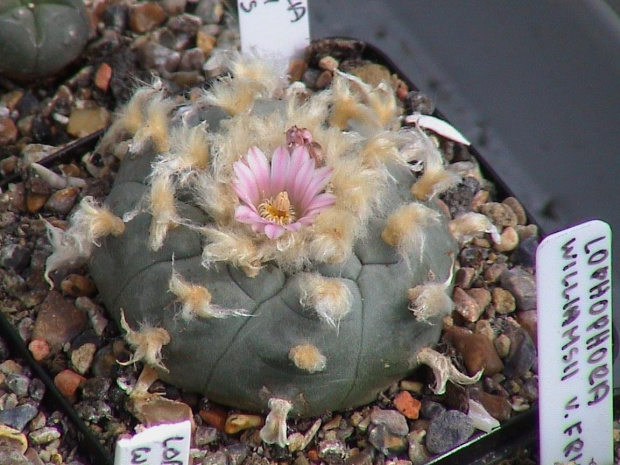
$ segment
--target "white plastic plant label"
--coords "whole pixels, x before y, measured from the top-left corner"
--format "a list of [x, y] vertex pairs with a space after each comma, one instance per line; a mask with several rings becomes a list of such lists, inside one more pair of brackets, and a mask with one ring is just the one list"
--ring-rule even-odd
[[241, 40], [241, 47], [243, 52], [255, 52], [261, 55], [280, 57], [288, 59], [299, 57], [303, 54], [304, 49], [309, 45], [310, 38], [307, 0], [237, 0]]
[[179, 423], [158, 425], [149, 428], [128, 439], [117, 440], [114, 461], [114, 465], [189, 465], [189, 461], [191, 430], [191, 425], [189, 421]]
[[613, 463], [612, 371], [611, 230], [607, 223], [595, 220], [553, 234], [543, 240], [537, 252], [538, 357], [539, 391], [540, 463], [549, 464], [572, 461], [580, 465], [609, 465]]

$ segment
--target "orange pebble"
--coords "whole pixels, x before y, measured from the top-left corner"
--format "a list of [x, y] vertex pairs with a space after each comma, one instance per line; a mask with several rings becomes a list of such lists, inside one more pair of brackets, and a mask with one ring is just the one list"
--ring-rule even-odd
[[80, 386], [86, 382], [85, 378], [73, 371], [69, 369], [65, 369], [57, 374], [54, 379], [54, 383], [61, 393], [67, 397], [71, 398], [75, 393], [79, 386]]
[[419, 415], [419, 411], [421, 406], [421, 402], [417, 399], [412, 396], [408, 391], [401, 391], [393, 398], [393, 403], [397, 410], [403, 414], [407, 418], [413, 420], [418, 419]]
[[95, 75], [94, 82], [95, 86], [104, 91], [107, 91], [112, 75], [112, 68], [106, 63], [102, 63], [97, 70]]
[[29, 343], [28, 347], [33, 356], [35, 360], [40, 362], [48, 356], [50, 352], [49, 344], [45, 340], [41, 339], [34, 339]]
[[218, 407], [212, 406], [207, 410], [200, 410], [199, 415], [203, 420], [211, 426], [222, 432], [224, 431], [228, 414], [224, 409]]

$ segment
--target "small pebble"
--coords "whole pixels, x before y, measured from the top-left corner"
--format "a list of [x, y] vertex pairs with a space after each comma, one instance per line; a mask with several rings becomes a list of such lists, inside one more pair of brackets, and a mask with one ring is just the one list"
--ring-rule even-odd
[[199, 416], [208, 424], [214, 427], [219, 431], [224, 431], [227, 417], [228, 417], [228, 413], [222, 408], [211, 406], [208, 411], [203, 409], [199, 411]]
[[491, 302], [492, 299], [491, 294], [487, 289], [481, 288], [471, 288], [466, 291], [468, 295], [472, 297], [477, 303], [484, 313], [484, 311]]
[[160, 3], [163, 8], [168, 15], [172, 16], [180, 14], [184, 12], [187, 4], [187, 0], [162, 0]]
[[505, 358], [509, 354], [511, 345], [511, 341], [509, 337], [504, 334], [500, 334], [494, 341], [495, 347], [500, 358]]
[[330, 86], [333, 79], [333, 74], [329, 71], [322, 71], [324, 72], [320, 73], [317, 79], [315, 84], [318, 89], [324, 89]]
[[500, 242], [494, 244], [494, 249], [499, 252], [508, 252], [512, 251], [518, 247], [519, 241], [519, 237], [514, 227], [510, 226], [504, 228], [500, 235]]
[[403, 451], [407, 449], [407, 440], [404, 436], [391, 433], [385, 425], [377, 425], [372, 427], [368, 435], [368, 440], [374, 447], [385, 455], [395, 454]]
[[166, 25], [167, 28], [176, 33], [183, 33], [195, 36], [203, 23], [200, 17], [187, 13], [183, 13], [178, 15], [171, 17], [168, 21]]
[[204, 23], [212, 23], [216, 24], [219, 23], [224, 13], [224, 9], [221, 0], [199, 0], [195, 13], [198, 16], [202, 19]]
[[228, 459], [226, 455], [223, 451], [217, 451], [212, 453], [208, 453], [202, 462], [202, 465], [228, 465]]
[[91, 368], [93, 375], [104, 377], [116, 377], [119, 369], [119, 366], [117, 362], [117, 358], [114, 354], [111, 345], [107, 345], [96, 352]]
[[100, 377], [97, 376], [88, 378], [82, 388], [82, 398], [87, 399], [103, 399], [107, 398], [112, 383], [112, 379], [105, 377]]
[[224, 432], [228, 434], [235, 434], [241, 431], [251, 428], [255, 428], [263, 425], [264, 421], [262, 416], [256, 415], [239, 413], [229, 414], [226, 419], [224, 428]]
[[338, 69], [339, 63], [334, 57], [328, 56], [324, 56], [326, 57], [321, 58], [318, 63], [318, 67], [323, 70], [333, 72]]
[[480, 334], [484, 336], [491, 341], [495, 341], [495, 333], [489, 320], [478, 320], [475, 325], [474, 330], [475, 334]]
[[520, 327], [507, 333], [511, 341], [510, 352], [504, 360], [505, 366], [504, 373], [506, 376], [514, 378], [524, 376], [532, 367], [536, 360], [536, 350], [533, 342], [527, 331]]
[[5, 448], [14, 451], [18, 451], [23, 454], [26, 450], [28, 446], [28, 441], [25, 435], [19, 431], [15, 429], [5, 425], [0, 425], [0, 444]]
[[527, 217], [524, 209], [520, 202], [514, 197], [508, 197], [502, 201], [502, 204], [506, 205], [511, 208], [511, 209], [515, 214], [517, 222], [517, 225], [525, 225], [527, 221]]
[[462, 412], [455, 410], [449, 410], [439, 415], [430, 422], [426, 437], [426, 445], [429, 451], [436, 454], [446, 452], [467, 441], [474, 431], [474, 428], [470, 418]]
[[462, 267], [456, 272], [454, 285], [463, 289], [469, 289], [471, 286], [475, 277], [476, 273], [475, 269], [471, 267]]
[[368, 451], [364, 450], [355, 454], [352, 453], [344, 462], [344, 465], [373, 465], [373, 461], [374, 453], [372, 450]]
[[534, 310], [536, 307], [536, 287], [535, 280], [532, 274], [519, 267], [505, 270], [500, 277], [502, 287], [509, 291], [514, 296], [518, 310]]
[[218, 433], [217, 429], [209, 426], [198, 426], [195, 433], [194, 438], [195, 445], [199, 447], [211, 444], [218, 440]]
[[422, 417], [431, 420], [438, 416], [446, 411], [446, 408], [440, 403], [426, 398], [422, 400], [421, 405], [420, 413]]
[[77, 187], [68, 187], [55, 192], [46, 200], [45, 207], [46, 211], [50, 212], [56, 215], [65, 216], [71, 211], [74, 206], [80, 191]]
[[99, 130], [107, 127], [110, 123], [111, 117], [109, 111], [102, 107], [97, 107], [93, 108], [73, 108], [69, 117], [69, 121], [66, 129], [69, 134], [77, 138], [85, 137]]
[[31, 252], [27, 247], [17, 244], [4, 244], [0, 252], [0, 267], [13, 270], [17, 273], [21, 273], [29, 264], [31, 256]]
[[100, 89], [105, 92], [108, 90], [109, 84], [112, 77], [112, 73], [113, 71], [111, 67], [106, 63], [102, 63], [98, 68], [95, 74], [94, 85]]
[[38, 409], [34, 406], [30, 404], [24, 404], [8, 409], [0, 410], [0, 424], [8, 426], [17, 430], [22, 431], [25, 427], [38, 413]]
[[421, 402], [413, 397], [408, 391], [401, 391], [394, 397], [393, 401], [394, 405], [400, 413], [402, 413], [406, 418], [414, 420], [418, 418], [421, 405]]
[[6, 377], [5, 382], [6, 386], [14, 393], [20, 398], [25, 396], [28, 394], [28, 390], [30, 383], [30, 378], [24, 375], [15, 373], [9, 373]]
[[180, 62], [179, 69], [183, 71], [201, 70], [203, 65], [205, 61], [205, 55], [204, 51], [200, 48], [193, 48], [186, 50], [182, 53]]
[[488, 202], [488, 201], [490, 194], [488, 190], [479, 190], [474, 196], [471, 202], [471, 207], [473, 211], [479, 211], [480, 207]]
[[22, 366], [20, 364], [13, 360], [9, 359], [10, 360], [6, 360], [1, 364], [0, 365], [0, 372], [5, 374], [6, 375], [13, 373], [20, 374], [22, 374], [24, 370]]
[[485, 392], [482, 392], [479, 398], [479, 402], [483, 405], [487, 412], [494, 418], [501, 422], [508, 420], [511, 415], [511, 405], [507, 398], [499, 395], [490, 394]]
[[18, 136], [18, 130], [15, 124], [11, 118], [7, 117], [0, 117], [0, 146], [4, 145], [8, 145], [13, 143], [17, 140]]
[[130, 11], [129, 22], [129, 26], [131, 30], [137, 33], [142, 34], [151, 30], [159, 26], [167, 19], [167, 15], [165, 11], [159, 3], [151, 2], [143, 2], [133, 6]]
[[249, 451], [249, 447], [245, 444], [241, 443], [236, 443], [228, 445], [223, 449], [226, 454], [228, 459], [228, 465], [241, 465], [247, 457]]
[[65, 294], [74, 297], [92, 296], [98, 291], [93, 280], [84, 276], [72, 273], [66, 276], [62, 281], [60, 287]]
[[515, 315], [518, 322], [528, 333], [532, 339], [534, 343], [535, 347], [537, 347], [537, 314], [536, 310], [527, 311], [519, 312]]
[[518, 412], [522, 412], [530, 409], [530, 404], [523, 397], [519, 396], [513, 396], [511, 399], [510, 403], [513, 411]]
[[43, 398], [45, 394], [46, 388], [45, 384], [38, 378], [34, 378], [31, 382], [29, 388], [29, 392], [31, 399], [36, 402], [40, 402]]
[[196, 46], [201, 49], [205, 58], [210, 57], [213, 50], [215, 46], [217, 39], [215, 36], [206, 33], [202, 31], [198, 31], [197, 36], [196, 42]]
[[413, 430], [407, 437], [409, 445], [408, 452], [408, 456], [410, 461], [412, 465], [422, 465], [428, 462], [430, 455], [427, 449], [424, 444], [425, 440], [426, 432], [425, 430]]
[[71, 352], [71, 362], [73, 366], [79, 374], [84, 375], [90, 368], [93, 362], [94, 356], [97, 350], [96, 344], [91, 343], [86, 343]]
[[513, 312], [516, 308], [516, 304], [515, 299], [510, 292], [504, 289], [498, 287], [493, 289], [491, 293], [492, 297], [492, 301], [496, 312], [500, 314], [507, 314]]
[[453, 299], [455, 305], [455, 309], [466, 321], [473, 322], [477, 321], [484, 309], [480, 307], [477, 301], [461, 288], [455, 287], [453, 291], [452, 299]]
[[519, 394], [527, 400], [527, 401], [532, 402], [536, 401], [538, 398], [538, 381], [536, 377], [532, 377], [523, 381]]
[[81, 311], [86, 313], [93, 329], [98, 337], [102, 335], [109, 322], [104, 316], [104, 309], [91, 300], [90, 298], [83, 296], [77, 298], [75, 302], [76, 308]]
[[517, 226], [517, 218], [513, 210], [507, 205], [495, 202], [488, 202], [479, 206], [479, 212], [487, 216], [495, 226], [501, 228], [509, 226]]
[[317, 451], [320, 458], [331, 457], [337, 457], [341, 458], [345, 457], [347, 449], [345, 444], [339, 440], [323, 440], [318, 443]]
[[40, 305], [34, 327], [32, 337], [34, 339], [44, 339], [49, 345], [52, 353], [58, 352], [63, 344], [69, 342], [83, 331], [87, 323], [87, 319], [85, 314], [77, 309], [72, 303], [66, 300], [56, 291], [50, 291], [45, 299]]
[[526, 226], [518, 225], [515, 228], [519, 236], [520, 241], [524, 241], [529, 238], [539, 238], [539, 231], [538, 226], [534, 224], [531, 224]]
[[455, 327], [446, 332], [446, 338], [453, 343], [458, 352], [463, 356], [463, 360], [469, 374], [473, 376], [482, 369], [486, 375], [501, 372], [504, 366], [492, 342], [486, 337], [480, 334], [474, 334], [463, 328]]
[[33, 443], [38, 445], [47, 444], [61, 437], [61, 435], [58, 429], [54, 427], [44, 427], [32, 432], [27, 436]]
[[484, 278], [486, 282], [490, 284], [498, 282], [503, 272], [507, 269], [507, 265], [504, 263], [495, 263], [488, 267], [484, 272]]
[[82, 419], [95, 424], [105, 419], [113, 418], [113, 414], [111, 406], [106, 402], [102, 400], [90, 400], [88, 401], [81, 401], [74, 405], [74, 408], [78, 414]]
[[148, 69], [153, 68], [162, 74], [176, 71], [180, 63], [181, 55], [179, 52], [172, 50], [157, 43], [149, 41], [144, 41], [138, 48], [138, 55], [142, 66]]
[[85, 383], [86, 379], [75, 372], [69, 369], [63, 370], [54, 377], [54, 383], [61, 393], [68, 398], [72, 398], [76, 392], [79, 386]]
[[405, 416], [396, 410], [387, 410], [376, 407], [372, 409], [370, 416], [371, 423], [385, 426], [389, 432], [401, 436], [405, 436], [409, 431], [408, 425]]
[[518, 247], [514, 251], [511, 256], [511, 262], [523, 266], [533, 268], [536, 266], [536, 253], [539, 243], [536, 235], [520, 240]]

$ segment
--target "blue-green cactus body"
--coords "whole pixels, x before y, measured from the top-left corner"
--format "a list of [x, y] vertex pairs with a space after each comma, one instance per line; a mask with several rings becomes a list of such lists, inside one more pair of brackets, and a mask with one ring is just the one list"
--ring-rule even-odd
[[[311, 260], [300, 268], [282, 267], [272, 261], [265, 262], [256, 276], [252, 277], [227, 261], [217, 261], [205, 267], [202, 253], [210, 242], [194, 225], [213, 225], [212, 216], [191, 199], [191, 193], [177, 193], [177, 211], [183, 222], [169, 229], [161, 249], [153, 251], [149, 241], [152, 216], [145, 210], [126, 223], [122, 236], [103, 238], [89, 265], [105, 304], [118, 321], [122, 310], [130, 326], [137, 330], [142, 323], [165, 328], [172, 340], [162, 350], [162, 362], [168, 371], [159, 370], [163, 379], [180, 387], [202, 393], [212, 400], [239, 408], [257, 411], [266, 410], [269, 398], [286, 399], [292, 403], [294, 415], [308, 416], [368, 403], [381, 391], [417, 368], [416, 354], [421, 348], [435, 345], [440, 336], [442, 315], [433, 316], [427, 321], [418, 321], [409, 309], [408, 289], [429, 282], [446, 282], [446, 292], [450, 292], [449, 281], [457, 246], [449, 231], [444, 215], [422, 227], [424, 246], [405, 255], [395, 247], [386, 244], [381, 235], [390, 214], [403, 204], [415, 202], [410, 190], [415, 177], [405, 164], [388, 163], [381, 203], [365, 223], [365, 233], [356, 239], [344, 261], [332, 263]], [[153, 165], [159, 157], [151, 144], [139, 153], [126, 155], [106, 204], [118, 217], [135, 210], [149, 193]], [[334, 325], [326, 324], [304, 300], [303, 280], [308, 273], [317, 273], [343, 284], [351, 298], [351, 310]], [[212, 303], [225, 308], [246, 310], [251, 316], [235, 316], [223, 319], [197, 317], [188, 321], [179, 316], [179, 300], [168, 288], [173, 270], [189, 282], [203, 286], [211, 293]], [[309, 371], [291, 360], [291, 349], [304, 344], [313, 346], [324, 357], [325, 365]], [[212, 121], [205, 131], [219, 131]], [[438, 212], [438, 207], [430, 201], [427, 206]]]
[[35, 79], [56, 73], [79, 56], [87, 42], [90, 29], [88, 15], [82, 0], [0, 0], [0, 74], [17, 79]]

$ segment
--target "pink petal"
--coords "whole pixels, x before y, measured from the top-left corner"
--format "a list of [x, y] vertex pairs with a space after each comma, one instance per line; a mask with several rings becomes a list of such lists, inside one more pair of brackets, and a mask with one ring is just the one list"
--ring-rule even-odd
[[247, 224], [251, 224], [258, 223], [262, 222], [263, 218], [251, 207], [244, 205], [239, 205], [235, 210], [234, 216], [236, 220], [242, 223]]
[[287, 225], [282, 226], [287, 230], [290, 231], [298, 231], [304, 225], [298, 221]]
[[312, 177], [308, 184], [299, 204], [300, 211], [305, 211], [311, 201], [319, 192], [323, 190], [328, 183], [333, 170], [327, 166], [314, 170]]
[[311, 201], [303, 215], [303, 217], [318, 213], [330, 207], [335, 203], [336, 197], [335, 195], [328, 193], [323, 193], [318, 195]]
[[250, 170], [253, 172], [256, 182], [258, 188], [259, 196], [262, 199], [270, 197], [270, 169], [269, 162], [263, 152], [256, 147], [251, 147], [246, 157]]
[[287, 176], [286, 174], [287, 183], [285, 188], [288, 190], [292, 190], [293, 183], [296, 176], [305, 161], [310, 158], [309, 154], [307, 150], [304, 146], [298, 146], [292, 152], [288, 169]]
[[245, 204], [252, 207], [255, 211], [256, 209], [250, 195], [244, 185], [240, 180], [235, 178], [233, 181], [233, 189], [241, 201]]
[[292, 189], [289, 190], [289, 194], [291, 198], [291, 202], [298, 208], [301, 208], [301, 199], [302, 199], [315, 170], [315, 162], [310, 158], [304, 161], [304, 162], [294, 178]]
[[299, 219], [296, 223], [296, 224], [300, 224], [303, 226], [309, 226], [313, 224], [315, 220], [315, 217], [321, 212], [317, 210], [318, 211], [316, 211], [310, 215], [305, 216]]
[[270, 197], [277, 195], [280, 192], [284, 191], [286, 186], [287, 176], [291, 157], [286, 147], [280, 146], [273, 153], [271, 161], [271, 175], [270, 186], [271, 188]]
[[278, 238], [282, 235], [284, 234], [285, 230], [282, 226], [275, 224], [271, 223], [266, 225], [264, 231], [268, 238], [273, 240]]
[[239, 183], [234, 183], [233, 188], [236, 184], [236, 192], [244, 201], [249, 200], [251, 204], [258, 205], [259, 201], [260, 201], [258, 187], [254, 175], [248, 166], [242, 162], [238, 161], [233, 163], [233, 169], [238, 179]]

